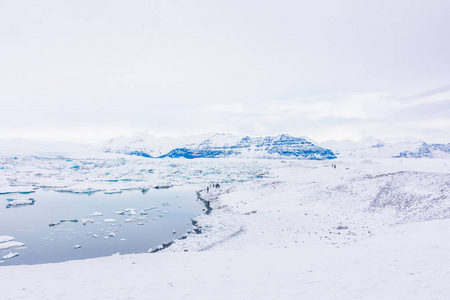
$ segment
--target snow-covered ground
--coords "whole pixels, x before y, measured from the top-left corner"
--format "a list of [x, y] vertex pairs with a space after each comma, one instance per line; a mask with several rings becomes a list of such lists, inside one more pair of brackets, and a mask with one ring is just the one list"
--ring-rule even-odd
[[104, 158], [63, 158], [58, 159], [24, 158], [6, 160], [0, 179], [3, 187], [26, 186], [30, 190], [44, 186], [86, 192], [89, 188], [104, 191], [131, 188], [149, 188], [160, 184], [205, 183], [221, 182], [221, 189], [202, 190], [200, 194], [213, 208], [212, 213], [197, 217], [197, 230], [160, 252], [148, 254], [122, 255], [54, 264], [0, 267], [1, 299], [289, 299], [450, 299], [450, 159], [340, 159], [331, 161], [211, 160], [151, 160], [140, 158]]

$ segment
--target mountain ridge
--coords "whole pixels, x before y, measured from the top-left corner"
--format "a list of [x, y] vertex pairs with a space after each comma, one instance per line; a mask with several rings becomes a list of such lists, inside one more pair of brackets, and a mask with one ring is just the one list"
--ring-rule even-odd
[[159, 145], [157, 138], [143, 135], [135, 135], [127, 139], [119, 138], [121, 139], [113, 138], [106, 142], [101, 148], [101, 152], [112, 153], [118, 153], [142, 156], [152, 158], [222, 158], [226, 157], [249, 158], [274, 159], [296, 159], [317, 160], [332, 159], [336, 158], [335, 154], [330, 150], [313, 144], [309, 139], [302, 137], [295, 137], [285, 134], [274, 136], [256, 137], [244, 136], [220, 133], [216, 133], [177, 139], [172, 137], [169, 144], [162, 145], [169, 140], [161, 140]]

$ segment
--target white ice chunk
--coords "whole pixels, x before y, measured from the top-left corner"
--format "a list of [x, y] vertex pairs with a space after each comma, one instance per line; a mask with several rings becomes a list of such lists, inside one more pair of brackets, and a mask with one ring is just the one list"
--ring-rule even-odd
[[145, 211], [152, 210], [157, 208], [157, 206], [153, 206], [149, 208], [144, 208]]
[[112, 223], [113, 222], [117, 222], [117, 220], [113, 219], [103, 219], [104, 222], [108, 222]]
[[19, 253], [15, 253], [11, 252], [10, 253], [4, 256], [3, 257], [4, 260], [8, 260], [13, 258], [19, 256]]
[[8, 203], [7, 202], [6, 208], [12, 207], [15, 206], [29, 205], [33, 205], [35, 201], [34, 198], [18, 198], [16, 199], [7, 199]]
[[125, 211], [118, 211], [114, 212], [115, 214], [124, 215], [125, 213]]
[[99, 212], [94, 212], [89, 216], [103, 216], [103, 213]]
[[111, 237], [115, 237], [116, 236], [115, 233], [111, 233], [113, 232], [109, 233], [110, 238]]
[[74, 246], [74, 249], [78, 249], [81, 248], [81, 245], [78, 244]]
[[16, 247], [21, 247], [25, 245], [25, 244], [20, 242], [14, 241], [7, 241], [9, 242], [0, 243], [0, 250], [3, 250]]
[[32, 186], [7, 186], [5, 187], [0, 187], [0, 194], [4, 194], [21, 193], [30, 193], [34, 192], [37, 188]]
[[14, 240], [14, 237], [9, 236], [5, 235], [1, 235], [3, 236], [0, 236], [0, 243], [2, 243]]
[[88, 223], [94, 223], [94, 220], [92, 219], [82, 219], [82, 224], [85, 225]]

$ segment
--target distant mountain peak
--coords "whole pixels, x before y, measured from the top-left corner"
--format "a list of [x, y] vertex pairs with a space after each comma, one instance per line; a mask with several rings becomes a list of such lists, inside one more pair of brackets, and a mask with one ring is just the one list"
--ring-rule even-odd
[[321, 143], [320, 145], [333, 151], [339, 157], [368, 158], [450, 158], [450, 144], [431, 144], [421, 141], [410, 142], [390, 143], [383, 142], [377, 139], [371, 138], [362, 140], [358, 143], [347, 140], [343, 141], [329, 141]]

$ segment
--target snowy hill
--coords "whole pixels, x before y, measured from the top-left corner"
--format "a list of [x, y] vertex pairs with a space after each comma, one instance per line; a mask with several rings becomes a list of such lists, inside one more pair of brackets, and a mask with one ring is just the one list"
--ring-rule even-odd
[[114, 138], [106, 142], [101, 148], [101, 152], [114, 153], [118, 153], [148, 157], [159, 158], [169, 157], [172, 158], [222, 158], [226, 157], [247, 158], [274, 159], [300, 159], [315, 160], [332, 159], [336, 157], [332, 151], [318, 146], [306, 138], [300, 137], [294, 137], [286, 134], [273, 137], [269, 136], [263, 137], [258, 137], [240, 136], [228, 134], [215, 133], [178, 139], [176, 138], [157, 138], [143, 134], [135, 135], [129, 138], [124, 137]]
[[360, 142], [355, 142], [347, 140], [341, 141], [328, 141], [319, 144], [322, 146], [330, 149], [340, 158], [348, 157], [359, 158], [450, 158], [450, 144], [429, 144], [421, 141], [415, 142], [389, 143], [374, 139], [367, 139]]

